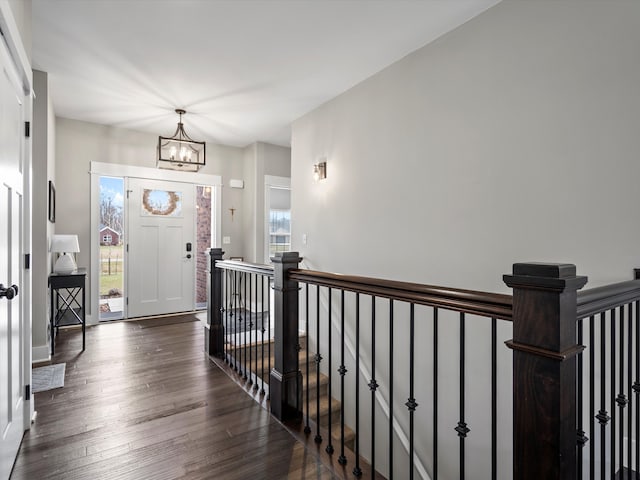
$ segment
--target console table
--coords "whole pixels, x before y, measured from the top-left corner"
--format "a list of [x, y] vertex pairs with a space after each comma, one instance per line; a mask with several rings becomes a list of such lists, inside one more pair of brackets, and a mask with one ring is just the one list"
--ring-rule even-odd
[[49, 277], [50, 299], [51, 352], [52, 357], [55, 352], [55, 342], [59, 327], [73, 325], [81, 325], [82, 329], [82, 350], [85, 351], [85, 329], [86, 325], [85, 310], [85, 292], [86, 272], [86, 268], [79, 268], [71, 273], [51, 273]]

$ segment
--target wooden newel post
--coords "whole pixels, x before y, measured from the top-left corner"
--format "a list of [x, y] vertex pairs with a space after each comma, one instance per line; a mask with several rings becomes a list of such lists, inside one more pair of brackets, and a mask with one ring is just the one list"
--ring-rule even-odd
[[513, 265], [513, 274], [504, 276], [505, 283], [513, 289], [513, 340], [506, 342], [513, 351], [513, 477], [522, 480], [572, 480], [576, 478], [577, 444], [576, 399], [576, 356], [584, 347], [576, 344], [577, 291], [587, 283], [587, 277], [576, 275], [576, 266], [569, 264], [552, 264], [521, 263]]
[[270, 399], [271, 413], [280, 420], [289, 420], [301, 417], [302, 393], [302, 375], [299, 370], [298, 361], [299, 342], [298, 337], [298, 282], [289, 280], [287, 271], [298, 268], [300, 259], [298, 252], [278, 252], [272, 260], [274, 267], [274, 307], [275, 313], [274, 366], [270, 373]]
[[221, 248], [212, 248], [209, 250], [210, 260], [210, 278], [208, 306], [207, 311], [209, 328], [208, 347], [208, 355], [223, 358], [224, 354], [223, 305], [222, 301], [223, 279], [223, 269], [217, 268], [216, 261], [223, 259], [223, 252]]

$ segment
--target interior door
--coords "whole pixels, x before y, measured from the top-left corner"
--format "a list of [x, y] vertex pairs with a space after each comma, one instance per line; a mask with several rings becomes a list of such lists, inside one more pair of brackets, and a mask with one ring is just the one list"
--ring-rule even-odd
[[23, 306], [21, 293], [22, 279], [20, 260], [22, 252], [23, 166], [23, 111], [22, 96], [17, 75], [4, 43], [0, 42], [0, 133], [0, 215], [0, 302], [0, 479], [8, 478], [23, 435], [24, 427], [23, 419], [24, 411], [23, 340], [24, 331], [22, 323]]
[[128, 302], [127, 317], [148, 316], [194, 310], [195, 294], [195, 267], [194, 188], [192, 184], [130, 178], [128, 190], [128, 275], [127, 288]]

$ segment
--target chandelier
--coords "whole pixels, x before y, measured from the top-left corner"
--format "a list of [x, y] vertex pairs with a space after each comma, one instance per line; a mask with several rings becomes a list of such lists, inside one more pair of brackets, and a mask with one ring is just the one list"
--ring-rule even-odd
[[205, 142], [196, 141], [192, 139], [186, 134], [182, 121], [182, 115], [186, 114], [185, 109], [176, 109], [175, 111], [179, 116], [179, 121], [175, 133], [170, 137], [159, 136], [158, 147], [157, 167], [167, 169], [196, 172], [206, 163], [206, 146]]

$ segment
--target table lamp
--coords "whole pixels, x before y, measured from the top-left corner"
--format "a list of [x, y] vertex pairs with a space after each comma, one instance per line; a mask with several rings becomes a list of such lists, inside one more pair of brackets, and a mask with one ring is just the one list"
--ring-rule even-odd
[[61, 253], [56, 262], [53, 269], [55, 273], [59, 273], [66, 274], [71, 273], [77, 270], [77, 266], [73, 256], [69, 253], [75, 253], [80, 251], [79, 247], [78, 236], [76, 235], [53, 235], [51, 242], [50, 251]]

